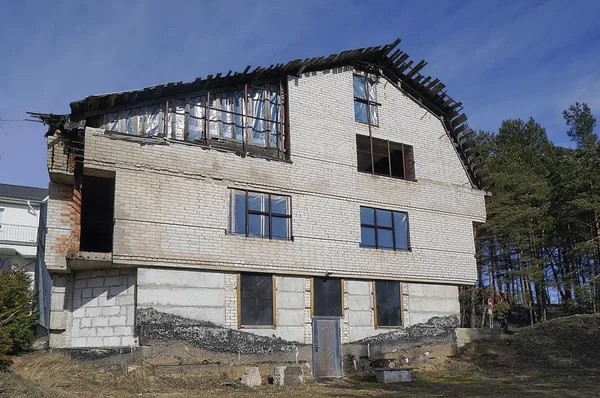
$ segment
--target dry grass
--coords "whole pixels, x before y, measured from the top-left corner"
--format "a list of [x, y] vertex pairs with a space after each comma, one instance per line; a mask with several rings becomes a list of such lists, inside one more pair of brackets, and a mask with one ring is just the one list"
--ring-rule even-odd
[[95, 366], [91, 363], [77, 361], [64, 354], [38, 352], [15, 358], [11, 373], [0, 373], [0, 397], [64, 398], [75, 397], [144, 397], [241, 396], [315, 397], [336, 396], [356, 397], [363, 396], [478, 396], [486, 395], [505, 396], [561, 396], [584, 397], [597, 395], [597, 380], [600, 376], [600, 316], [581, 315], [552, 321], [520, 330], [506, 340], [471, 343], [460, 356], [451, 360], [434, 363], [415, 372], [417, 382], [397, 385], [384, 385], [366, 381], [341, 380], [313, 381], [303, 386], [286, 389], [265, 385], [253, 390], [241, 386], [237, 380], [232, 380], [225, 374], [204, 375], [185, 373], [154, 374], [151, 366], [139, 367], [133, 370], [122, 367], [107, 368]]

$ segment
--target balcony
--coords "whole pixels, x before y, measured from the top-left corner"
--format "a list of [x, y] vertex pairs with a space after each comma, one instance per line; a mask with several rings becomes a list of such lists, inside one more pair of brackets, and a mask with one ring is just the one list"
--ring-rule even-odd
[[37, 242], [37, 234], [38, 228], [34, 226], [28, 226], [0, 223], [0, 243], [12, 243], [30, 245], [35, 245]]

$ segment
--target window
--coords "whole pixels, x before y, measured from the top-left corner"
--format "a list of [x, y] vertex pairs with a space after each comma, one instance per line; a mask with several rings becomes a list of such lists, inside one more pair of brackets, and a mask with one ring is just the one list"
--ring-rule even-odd
[[374, 285], [375, 305], [375, 311], [376, 315], [375, 320], [375, 327], [395, 327], [402, 326], [401, 295], [400, 283], [396, 281], [375, 281]]
[[359, 122], [368, 123], [372, 125], [378, 125], [378, 104], [376, 101], [376, 93], [375, 88], [376, 82], [370, 78], [367, 79], [364, 75], [358, 75], [353, 75], [354, 97], [354, 102], [355, 120]]
[[246, 191], [234, 190], [231, 194], [230, 224], [229, 229], [230, 233], [252, 237], [256, 237], [268, 239], [291, 240], [291, 216], [290, 197], [286, 196]]
[[410, 180], [415, 180], [414, 169], [414, 159], [412, 146], [393, 142], [361, 135], [356, 135], [357, 151], [358, 171]]
[[4, 208], [0, 208], [0, 229], [2, 228], [3, 218]]
[[273, 305], [274, 299], [273, 276], [264, 274], [248, 274], [242, 273], [239, 280], [240, 286], [240, 292], [239, 296], [240, 304], [240, 326], [274, 326]]
[[321, 278], [315, 277], [313, 280], [313, 316], [343, 316], [342, 309], [342, 280], [335, 278]]
[[361, 231], [361, 247], [388, 250], [409, 250], [408, 223], [408, 218], [407, 213], [366, 207], [360, 207]]

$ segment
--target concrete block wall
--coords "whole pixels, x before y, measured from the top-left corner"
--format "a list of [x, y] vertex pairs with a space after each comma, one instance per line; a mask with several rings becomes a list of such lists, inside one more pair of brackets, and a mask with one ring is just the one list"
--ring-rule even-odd
[[458, 296], [458, 288], [455, 286], [424, 284], [408, 283], [408, 305], [410, 316], [410, 322], [412, 325], [425, 322], [429, 319], [435, 316], [439, 317], [450, 316], [460, 316], [460, 306]]
[[74, 277], [71, 332], [71, 348], [86, 347], [123, 347], [135, 345], [135, 298], [136, 270], [112, 269], [106, 270], [75, 272]]
[[[221, 272], [206, 272], [190, 270], [182, 270], [147, 268], [137, 268], [137, 308], [151, 308], [158, 311], [193, 319], [208, 321], [220, 326], [226, 326], [226, 299], [225, 274]], [[237, 327], [237, 318], [235, 318], [235, 327]], [[232, 326], [229, 319], [228, 326]]]

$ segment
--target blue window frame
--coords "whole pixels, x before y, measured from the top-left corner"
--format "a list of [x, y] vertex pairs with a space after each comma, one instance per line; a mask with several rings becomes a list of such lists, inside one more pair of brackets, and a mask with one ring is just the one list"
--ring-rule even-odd
[[230, 220], [229, 231], [232, 234], [269, 239], [286, 240], [291, 240], [291, 198], [288, 196], [248, 191], [235, 190], [231, 192]]
[[366, 123], [376, 126], [378, 125], [378, 107], [379, 103], [376, 102], [376, 93], [375, 88], [376, 82], [370, 78], [368, 79], [363, 75], [358, 75], [353, 75], [354, 101], [355, 120], [359, 122]]
[[408, 218], [407, 213], [395, 211], [365, 207], [360, 207], [361, 231], [361, 247], [388, 250], [409, 250]]

